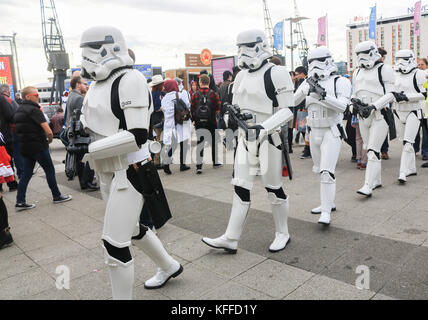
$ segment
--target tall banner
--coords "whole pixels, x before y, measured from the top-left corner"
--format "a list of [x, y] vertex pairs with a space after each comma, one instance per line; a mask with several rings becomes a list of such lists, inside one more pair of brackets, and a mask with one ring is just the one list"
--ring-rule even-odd
[[0, 56], [0, 84], [8, 84], [11, 90], [11, 98], [15, 100], [16, 86], [14, 75], [13, 57], [9, 55], [4, 55], [6, 56], [1, 55], [3, 56]]
[[376, 36], [377, 20], [377, 6], [375, 6], [371, 8], [370, 20], [369, 25], [369, 39], [376, 40]]
[[327, 44], [327, 16], [325, 16], [318, 19], [318, 38], [317, 45], [320, 46], [326, 46]]
[[420, 36], [420, 30], [421, 12], [421, 1], [417, 1], [415, 5], [414, 16], [414, 32], [416, 36]]
[[276, 24], [274, 28], [274, 48], [277, 50], [283, 50], [284, 46], [284, 31], [283, 26], [284, 28], [284, 23], [282, 22], [280, 22]]

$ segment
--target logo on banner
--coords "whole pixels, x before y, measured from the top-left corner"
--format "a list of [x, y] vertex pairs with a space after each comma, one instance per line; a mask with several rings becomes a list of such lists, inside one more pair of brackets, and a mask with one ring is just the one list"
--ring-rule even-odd
[[205, 49], [201, 51], [200, 58], [203, 65], [211, 65], [212, 55], [211, 51], [209, 49]]

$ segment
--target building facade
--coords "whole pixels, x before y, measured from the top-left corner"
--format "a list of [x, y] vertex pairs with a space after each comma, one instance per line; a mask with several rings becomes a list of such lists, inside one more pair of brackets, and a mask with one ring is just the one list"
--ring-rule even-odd
[[[395, 54], [400, 50], [407, 49], [413, 50], [418, 58], [428, 57], [428, 13], [423, 13], [421, 19], [421, 36], [415, 37], [414, 33], [414, 15], [411, 14], [398, 17], [388, 18], [381, 19], [377, 21], [377, 35], [376, 42], [378, 46], [384, 48], [388, 53], [386, 60], [387, 63], [392, 65], [395, 58]], [[369, 26], [367, 22], [347, 25], [347, 41], [348, 63], [348, 70], [351, 72], [357, 68], [356, 61], [355, 47], [361, 42], [369, 40]]]

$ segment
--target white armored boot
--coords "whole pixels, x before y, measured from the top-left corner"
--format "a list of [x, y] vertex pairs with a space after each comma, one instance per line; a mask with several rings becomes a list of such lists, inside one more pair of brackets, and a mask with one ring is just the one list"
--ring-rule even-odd
[[149, 229], [146, 234], [141, 241], [142, 246], [140, 247], [158, 267], [158, 270], [155, 276], [150, 279], [146, 281], [144, 287], [147, 289], [158, 289], [162, 287], [167, 283], [170, 278], [174, 278], [178, 276], [182, 273], [183, 269], [179, 262], [172, 258], [166, 251], [164, 247], [161, 242], [153, 232]]
[[407, 181], [407, 177], [417, 175], [416, 167], [415, 154], [413, 147], [413, 145], [407, 142], [404, 146], [401, 159], [400, 170], [399, 179], [398, 179], [401, 184], [405, 184]]
[[271, 201], [271, 205], [275, 226], [276, 233], [275, 234], [275, 240], [271, 245], [269, 249], [270, 252], [275, 253], [279, 252], [285, 249], [287, 245], [290, 241], [290, 237], [288, 229], [288, 222], [289, 202], [288, 200], [278, 199], [275, 194], [269, 193], [269, 197]]
[[372, 152], [369, 152], [369, 158], [366, 171], [365, 180], [365, 186], [356, 192], [364, 196], [371, 197], [372, 193], [375, 189], [382, 187], [381, 180], [381, 160], [377, 159], [376, 155]]
[[336, 190], [336, 180], [327, 172], [323, 172], [321, 176], [320, 197], [321, 195], [321, 216], [319, 220], [319, 224], [330, 225], [331, 221], [331, 213], [333, 209], [334, 205], [335, 196]]
[[215, 239], [203, 238], [202, 241], [209, 246], [216, 249], [221, 249], [231, 254], [237, 254], [238, 243], [241, 237], [242, 233], [248, 214], [250, 207], [250, 202], [243, 202], [235, 192], [231, 214], [228, 226], [225, 234], [219, 238]]
[[113, 300], [132, 300], [134, 280], [134, 260], [124, 263], [110, 256], [103, 244], [104, 253], [105, 257], [105, 262], [109, 267], [110, 278], [112, 287]]

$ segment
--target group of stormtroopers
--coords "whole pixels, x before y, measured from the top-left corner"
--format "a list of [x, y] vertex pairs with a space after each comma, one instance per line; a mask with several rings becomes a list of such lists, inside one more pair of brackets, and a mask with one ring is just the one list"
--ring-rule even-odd
[[[417, 102], [427, 96], [424, 87], [425, 77], [417, 71], [415, 58], [411, 51], [402, 51], [397, 54], [395, 80], [392, 68], [379, 62], [380, 56], [373, 42], [361, 43], [357, 48], [359, 68], [354, 76], [353, 89], [349, 80], [337, 74], [337, 68], [330, 52], [325, 46], [311, 50], [308, 57], [309, 77], [294, 94], [293, 84], [286, 68], [267, 62], [272, 56], [264, 31], [252, 30], [239, 34], [237, 42], [239, 67], [243, 70], [238, 74], [233, 87], [233, 104], [239, 105], [242, 111], [252, 113], [248, 132], [240, 129], [232, 183], [235, 189], [230, 219], [225, 234], [215, 239], [205, 238], [201, 240], [210, 247], [236, 254], [251, 203], [250, 192], [257, 176], [261, 176], [269, 198], [275, 226], [275, 237], [268, 250], [274, 253], [284, 250], [290, 241], [288, 226], [289, 200], [283, 189], [282, 175], [284, 148], [280, 135], [280, 128], [292, 119], [293, 113], [289, 110], [305, 98], [308, 111], [308, 124], [314, 172], [320, 175], [321, 206], [312, 210], [312, 214], [321, 214], [319, 224], [330, 225], [330, 212], [335, 210], [336, 179], [335, 172], [344, 133], [342, 125], [343, 115], [352, 97], [359, 98], [370, 112], [366, 118], [360, 117], [360, 127], [369, 156], [365, 185], [359, 192], [367, 196], [371, 195], [373, 189], [381, 186], [379, 151], [389, 129], [380, 110], [394, 102], [398, 126], [402, 133], [404, 144], [400, 174], [400, 181], [416, 173], [414, 152], [411, 151], [422, 114]], [[144, 201], [135, 175], [148, 155], [140, 148], [147, 144], [150, 115], [153, 110], [150, 92], [144, 77], [132, 68], [133, 63], [122, 33], [114, 27], [94, 27], [84, 32], [81, 41], [83, 51], [82, 75], [93, 81], [84, 102], [81, 120], [92, 139], [87, 159], [98, 174], [103, 197], [107, 203], [102, 239], [106, 262], [109, 267], [114, 299], [131, 299], [134, 275], [133, 261], [129, 248]], [[159, 268], [156, 275], [144, 283], [147, 289], [156, 289], [165, 285], [169, 279], [179, 276], [184, 268], [167, 253], [158, 237], [148, 227], [140, 246]]]

